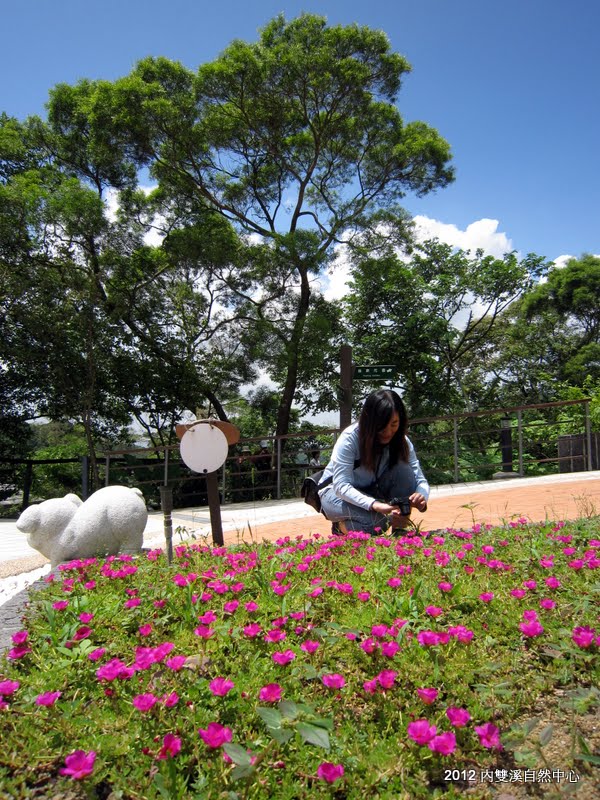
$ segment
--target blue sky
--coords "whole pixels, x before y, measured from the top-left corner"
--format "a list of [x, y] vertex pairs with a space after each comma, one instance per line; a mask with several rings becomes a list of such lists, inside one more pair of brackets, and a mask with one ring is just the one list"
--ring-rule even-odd
[[480, 246], [494, 253], [513, 248], [521, 253], [534, 252], [551, 259], [585, 252], [600, 253], [600, 125], [598, 37], [600, 6], [595, 0], [307, 0], [229, 0], [225, 2], [187, 0], [0, 0], [3, 34], [0, 52], [0, 110], [22, 119], [31, 114], [43, 114], [49, 89], [59, 82], [75, 83], [80, 78], [114, 79], [128, 73], [137, 60], [148, 55], [164, 55], [193, 68], [215, 57], [234, 38], [256, 40], [258, 28], [281, 11], [290, 19], [302, 11], [324, 14], [332, 24], [357, 22], [386, 31], [394, 49], [407, 57], [413, 68], [400, 93], [398, 107], [406, 120], [421, 119], [437, 129], [451, 144], [457, 176], [455, 184], [423, 199], [406, 197], [405, 207], [420, 218], [424, 230], [465, 248]]

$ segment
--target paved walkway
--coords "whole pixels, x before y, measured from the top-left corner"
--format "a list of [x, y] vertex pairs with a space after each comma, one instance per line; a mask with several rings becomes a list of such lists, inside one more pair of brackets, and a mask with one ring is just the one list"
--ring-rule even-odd
[[[501, 524], [520, 517], [533, 521], [572, 519], [600, 514], [600, 471], [529, 478], [515, 478], [484, 482], [432, 487], [428, 510], [424, 515], [413, 510], [413, 519], [425, 530], [453, 527], [471, 527], [476, 523]], [[264, 539], [272, 540], [285, 536], [309, 535], [314, 533], [329, 534], [331, 525], [326, 519], [300, 500], [281, 500], [227, 505], [222, 507], [222, 523], [226, 545], [240, 540], [260, 542]], [[0, 521], [0, 578], [33, 570], [47, 563], [46, 559], [28, 546], [25, 535], [17, 530], [14, 521]], [[210, 518], [208, 507], [175, 510], [173, 517], [174, 544], [192, 535], [211, 543]], [[144, 536], [145, 547], [164, 546], [163, 516], [159, 511], [150, 514]]]

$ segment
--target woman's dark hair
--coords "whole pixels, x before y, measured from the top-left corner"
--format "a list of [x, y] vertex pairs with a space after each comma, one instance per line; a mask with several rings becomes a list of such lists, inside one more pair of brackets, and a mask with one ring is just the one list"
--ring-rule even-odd
[[389, 464], [393, 467], [399, 460], [408, 462], [408, 445], [406, 438], [408, 427], [408, 419], [406, 409], [399, 395], [395, 391], [382, 389], [371, 394], [366, 398], [360, 415], [358, 428], [359, 434], [359, 444], [361, 465], [372, 471], [376, 471], [377, 461], [384, 448], [378, 440], [378, 435], [388, 424], [395, 411], [399, 414], [399, 427], [389, 444]]

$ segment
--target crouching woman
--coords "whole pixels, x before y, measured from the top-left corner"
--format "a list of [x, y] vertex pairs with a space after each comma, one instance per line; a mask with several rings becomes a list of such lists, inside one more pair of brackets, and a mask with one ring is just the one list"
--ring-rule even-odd
[[333, 523], [332, 533], [343, 533], [352, 529], [373, 534], [376, 528], [386, 529], [390, 525], [397, 530], [405, 528], [410, 524], [408, 515], [402, 514], [399, 503], [389, 501], [407, 498], [410, 507], [425, 512], [430, 489], [422, 471], [413, 446], [407, 436], [408, 420], [405, 406], [397, 393], [390, 390], [380, 390], [368, 396], [363, 406], [358, 423], [352, 424], [342, 432], [334, 447], [331, 458], [321, 478], [319, 494], [324, 515]]

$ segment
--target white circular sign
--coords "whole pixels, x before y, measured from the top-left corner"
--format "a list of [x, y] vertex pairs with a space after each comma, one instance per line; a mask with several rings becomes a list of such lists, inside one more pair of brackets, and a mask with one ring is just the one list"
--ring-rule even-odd
[[181, 440], [180, 449], [182, 460], [193, 471], [199, 473], [211, 473], [220, 468], [226, 460], [228, 453], [228, 445], [226, 436], [220, 429], [209, 424], [198, 424], [186, 431]]

